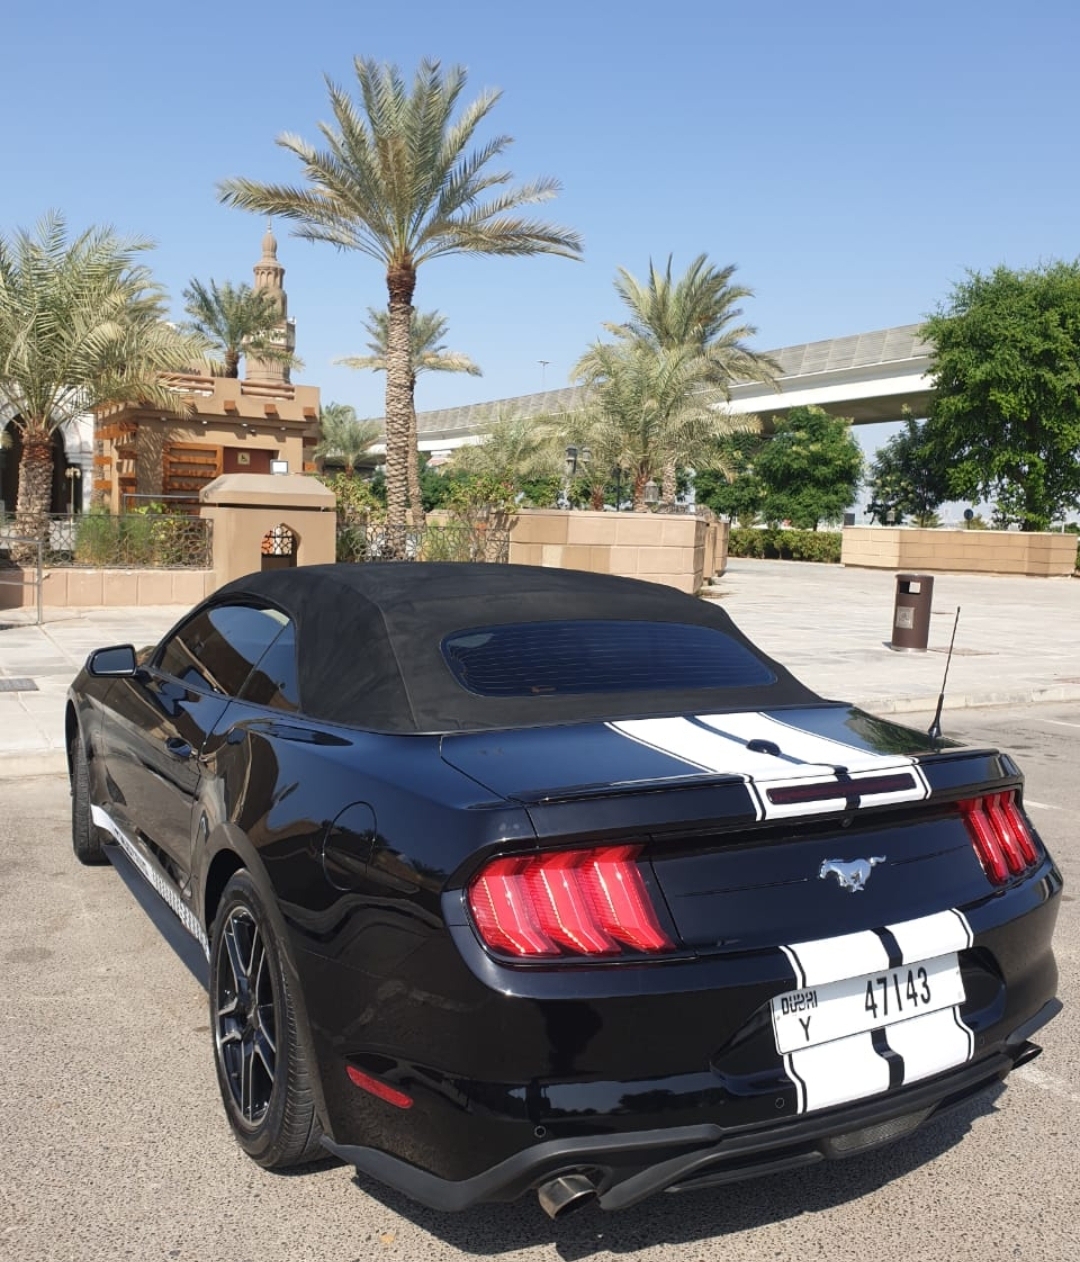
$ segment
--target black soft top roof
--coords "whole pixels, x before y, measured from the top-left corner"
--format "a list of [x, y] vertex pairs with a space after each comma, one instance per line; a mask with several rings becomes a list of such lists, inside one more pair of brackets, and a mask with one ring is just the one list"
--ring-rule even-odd
[[[492, 729], [667, 714], [811, 704], [821, 699], [748, 641], [725, 613], [713, 604], [656, 584], [609, 576], [547, 568], [493, 564], [405, 562], [308, 566], [250, 574], [220, 589], [213, 600], [247, 595], [268, 600], [296, 621], [299, 650], [299, 681], [302, 710], [312, 718], [388, 733], [428, 733]], [[775, 682], [744, 687], [702, 688], [689, 691], [642, 690], [514, 697], [485, 697], [466, 690], [454, 679], [440, 648], [445, 636], [468, 628], [551, 621], [609, 619], [690, 624], [716, 628], [743, 645], [775, 674]]]

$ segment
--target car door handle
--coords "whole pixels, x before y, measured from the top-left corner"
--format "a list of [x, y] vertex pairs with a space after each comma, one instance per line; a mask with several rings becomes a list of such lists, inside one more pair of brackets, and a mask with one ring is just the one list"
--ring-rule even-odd
[[189, 743], [180, 738], [173, 737], [168, 739], [165, 743], [165, 747], [168, 753], [177, 759], [184, 760], [188, 759], [192, 756], [194, 751]]

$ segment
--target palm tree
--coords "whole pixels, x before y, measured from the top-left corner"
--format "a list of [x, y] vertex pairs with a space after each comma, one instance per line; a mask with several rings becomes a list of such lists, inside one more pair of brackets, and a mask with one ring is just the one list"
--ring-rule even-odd
[[137, 258], [152, 246], [144, 239], [119, 237], [108, 227], [90, 228], [69, 241], [64, 217], [53, 213], [40, 222], [35, 236], [20, 229], [9, 241], [0, 236], [0, 403], [8, 404], [22, 438], [15, 526], [19, 534], [41, 539], [46, 533], [53, 471], [52, 433], [67, 421], [104, 405], [140, 400], [175, 412], [180, 400], [161, 375], [179, 371], [201, 358], [206, 348], [200, 338], [180, 332], [165, 321], [166, 296]]
[[710, 368], [705, 358], [688, 346], [664, 350], [639, 339], [626, 339], [611, 343], [596, 343], [574, 367], [573, 376], [589, 387], [588, 436], [594, 464], [608, 468], [615, 464], [629, 472], [635, 512], [645, 509], [645, 485], [671, 463], [693, 461], [715, 436], [719, 424], [708, 390]]
[[[482, 375], [481, 369], [465, 353], [447, 350], [442, 343], [448, 326], [447, 318], [439, 311], [423, 312], [413, 311], [410, 340], [411, 354], [410, 360], [412, 395], [410, 399], [409, 433], [407, 457], [407, 476], [408, 494], [415, 524], [423, 524], [422, 496], [419, 478], [418, 445], [414, 392], [417, 374], [427, 371], [461, 372], [476, 376]], [[344, 357], [336, 361], [350, 368], [387, 371], [389, 335], [389, 312], [369, 307], [364, 327], [371, 337], [367, 344], [371, 355]]]
[[[774, 385], [779, 365], [768, 356], [750, 348], [746, 341], [758, 332], [753, 325], [738, 322], [743, 312], [736, 304], [754, 295], [752, 289], [731, 283], [736, 265], [718, 268], [710, 264], [705, 253], [695, 258], [681, 277], [673, 280], [671, 255], [662, 273], [650, 262], [648, 281], [642, 283], [625, 269], [620, 268], [614, 287], [631, 314], [628, 322], [606, 326], [620, 338], [640, 340], [660, 349], [691, 348], [703, 357], [708, 367], [703, 382], [717, 389], [727, 401], [733, 381], [759, 381]], [[664, 465], [662, 498], [669, 503], [675, 496], [675, 462], [669, 461]]]
[[582, 243], [575, 232], [515, 213], [520, 207], [548, 200], [558, 192], [558, 182], [546, 176], [512, 189], [510, 172], [490, 168], [512, 140], [501, 134], [470, 150], [475, 133], [499, 100], [500, 93], [487, 90], [453, 117], [467, 77], [459, 66], [444, 72], [438, 60], [422, 60], [409, 91], [397, 67], [358, 57], [354, 62], [360, 101], [326, 79], [334, 122], [319, 124], [325, 148], [319, 149], [293, 134], [279, 135], [278, 144], [300, 159], [305, 181], [301, 186], [266, 184], [239, 177], [225, 181], [218, 190], [225, 203], [296, 222], [295, 235], [368, 255], [384, 266], [388, 293], [386, 413], [388, 526], [403, 540], [408, 493], [406, 468], [412, 400], [411, 329], [417, 269], [430, 259], [453, 254], [525, 256], [544, 253], [578, 258]]
[[354, 474], [356, 463], [382, 436], [382, 427], [375, 421], [360, 421], [352, 405], [331, 402], [321, 406], [319, 415], [320, 440], [314, 451], [315, 456], [324, 460], [341, 461], [350, 477]]
[[471, 474], [500, 478], [515, 482], [525, 479], [542, 478], [559, 474], [562, 468], [562, 458], [559, 447], [559, 432], [552, 418], [538, 417], [526, 418], [517, 413], [507, 412], [497, 415], [478, 442], [458, 447], [452, 458], [452, 468]]
[[218, 360], [213, 369], [214, 376], [238, 378], [240, 358], [246, 355], [292, 368], [301, 368], [302, 364], [295, 355], [278, 343], [277, 336], [281, 321], [281, 313], [274, 298], [264, 290], [258, 290], [245, 283], [235, 286], [227, 281], [220, 286], [211, 278], [208, 286], [193, 278], [183, 293], [185, 311], [190, 318], [187, 327], [206, 340]]

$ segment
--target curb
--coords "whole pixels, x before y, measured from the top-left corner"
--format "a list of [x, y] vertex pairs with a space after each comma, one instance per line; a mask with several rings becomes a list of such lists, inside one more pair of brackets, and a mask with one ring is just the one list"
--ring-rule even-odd
[[33, 753], [4, 755], [0, 756], [0, 782], [27, 778], [63, 774], [66, 778], [68, 769], [66, 752], [58, 750], [42, 751]]
[[[1080, 701], [1080, 685], [1060, 685], [1019, 690], [992, 692], [953, 696], [946, 692], [943, 714], [960, 710]], [[924, 712], [931, 713], [936, 710], [939, 694], [935, 693], [924, 697], [857, 699], [851, 703], [861, 709], [882, 715]]]
[[[1051, 687], [951, 696], [947, 694], [943, 715], [965, 710], [1050, 703], [1080, 702], [1080, 685], [1062, 685]], [[0, 782], [40, 776], [67, 775], [67, 756], [63, 750], [42, 750], [23, 754], [0, 755]], [[934, 713], [939, 695], [933, 695], [892, 698], [839, 698], [871, 714], [900, 716], [905, 714]]]

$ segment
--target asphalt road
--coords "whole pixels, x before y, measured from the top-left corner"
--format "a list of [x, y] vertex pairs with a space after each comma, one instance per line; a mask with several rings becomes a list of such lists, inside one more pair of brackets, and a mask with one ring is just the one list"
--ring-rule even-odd
[[178, 1259], [182, 1262], [348, 1262], [378, 1258], [437, 1260], [475, 1256], [511, 1259], [745, 1259], [916, 1260], [1075, 1259], [1080, 1253], [1076, 1143], [1080, 1130], [1078, 919], [1074, 892], [1080, 887], [1080, 706], [961, 712], [947, 716], [946, 730], [1013, 750], [1027, 771], [1030, 812], [1067, 876], [1057, 941], [1066, 1011], [1043, 1033], [1044, 1057], [1014, 1074], [1007, 1090], [968, 1106], [883, 1153], [711, 1191], [660, 1197], [618, 1216], [588, 1209], [555, 1225], [531, 1199], [451, 1217], [429, 1213], [331, 1163], [299, 1176], [269, 1175], [244, 1158], [229, 1136], [217, 1097], [198, 953], [186, 949], [183, 931], [165, 933], [147, 910], [154, 903], [115, 868], [81, 869], [69, 851], [66, 783], [56, 778], [0, 782], [0, 1258], [14, 1262]]

